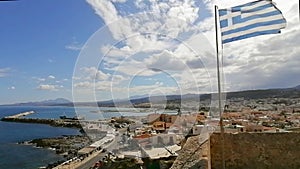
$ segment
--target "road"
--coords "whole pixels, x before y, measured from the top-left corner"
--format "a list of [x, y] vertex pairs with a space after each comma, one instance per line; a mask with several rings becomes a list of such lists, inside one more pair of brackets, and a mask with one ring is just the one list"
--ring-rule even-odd
[[88, 157], [86, 158], [82, 161], [74, 161], [68, 164], [62, 165], [60, 165], [54, 168], [55, 169], [80, 169], [85, 168], [83, 169], [88, 169], [94, 165], [94, 164], [105, 156], [105, 154], [100, 152], [101, 151], [96, 151], [98, 152], [95, 152]]
[[[76, 167], [76, 169], [88, 169], [93, 166], [94, 166], [95, 163], [104, 158], [107, 153], [107, 151], [106, 152], [100, 153], [84, 162], [79, 166]], [[112, 142], [105, 146], [103, 148], [107, 150], [110, 151], [117, 148], [118, 146], [119, 148], [119, 141], [121, 141], [121, 137], [126, 131], [126, 129], [120, 129], [119, 131], [119, 135], [115, 137], [115, 138]]]
[[127, 132], [126, 128], [122, 128], [124, 129], [120, 129], [119, 132], [118, 136], [115, 136], [114, 140], [106, 145], [103, 146], [104, 149], [109, 150], [105, 152], [95, 152], [91, 155], [80, 162], [73, 162], [69, 164], [65, 165], [61, 165], [54, 168], [57, 169], [88, 169], [92, 167], [97, 162], [105, 157], [108, 152], [114, 149], [118, 149], [120, 145], [120, 143], [119, 143], [122, 139], [122, 135]]
[[93, 157], [84, 163], [77, 167], [75, 168], [78, 169], [88, 169], [93, 166], [94, 166], [95, 163], [99, 161], [99, 160], [104, 158], [105, 157], [105, 153], [99, 153], [99, 154], [94, 157]]

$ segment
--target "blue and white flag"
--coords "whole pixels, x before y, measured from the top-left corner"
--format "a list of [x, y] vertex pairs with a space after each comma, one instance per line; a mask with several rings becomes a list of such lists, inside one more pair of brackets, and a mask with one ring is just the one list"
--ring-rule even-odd
[[271, 0], [257, 0], [259, 1], [252, 2], [242, 5], [237, 6], [227, 9], [220, 9], [219, 12], [220, 25], [221, 29], [222, 44], [223, 44], [260, 35], [280, 33], [280, 29], [286, 28], [286, 21], [281, 12], [273, 3]]

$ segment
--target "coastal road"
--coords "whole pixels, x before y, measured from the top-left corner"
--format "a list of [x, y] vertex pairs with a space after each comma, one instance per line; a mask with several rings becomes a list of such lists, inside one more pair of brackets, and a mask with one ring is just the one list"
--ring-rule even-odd
[[[97, 152], [94, 153], [98, 153], [98, 154], [92, 157], [87, 157], [89, 158], [85, 160], [87, 161], [82, 162], [81, 164], [76, 167], [76, 169], [88, 169], [93, 166], [94, 166], [94, 164], [100, 160], [102, 160], [105, 156], [106, 155], [108, 154], [107, 150], [106, 152], [101, 152], [103, 153]], [[103, 146], [103, 148], [110, 151], [111, 150], [118, 146], [117, 140], [118, 141], [120, 140], [120, 136], [116, 136], [114, 140], [112, 142], [105, 146]]]
[[99, 153], [99, 154], [94, 157], [93, 157], [84, 163], [77, 167], [75, 168], [78, 169], [90, 169], [90, 167], [94, 166], [94, 164], [105, 157], [105, 153]]
[[95, 163], [104, 157], [105, 157], [106, 153], [103, 153], [99, 151], [95, 152], [86, 158], [82, 161], [76, 162], [74, 161], [68, 164], [64, 165], [60, 165], [54, 168], [55, 169], [88, 169], [93, 166], [94, 166]]
[[121, 129], [119, 132], [118, 136], [115, 136], [114, 140], [103, 147], [105, 149], [109, 151], [103, 152], [95, 152], [91, 155], [82, 161], [81, 162], [68, 165], [60, 167], [57, 167], [57, 169], [65, 169], [69, 168], [78, 169], [90, 169], [94, 164], [100, 160], [101, 160], [109, 153], [107, 152], [118, 147], [119, 145], [118, 141], [119, 142], [121, 141], [121, 137], [126, 131], [126, 129]]

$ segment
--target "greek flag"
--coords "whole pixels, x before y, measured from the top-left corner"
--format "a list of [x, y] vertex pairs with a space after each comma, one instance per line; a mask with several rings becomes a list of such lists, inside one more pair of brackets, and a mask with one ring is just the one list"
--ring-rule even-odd
[[222, 44], [228, 43], [234, 41], [267, 34], [273, 34], [280, 33], [280, 29], [284, 29], [286, 25], [286, 21], [281, 12], [273, 3], [271, 0], [260, 0], [248, 3], [243, 5], [232, 7], [228, 9], [219, 9], [219, 14], [221, 31], [222, 39]]

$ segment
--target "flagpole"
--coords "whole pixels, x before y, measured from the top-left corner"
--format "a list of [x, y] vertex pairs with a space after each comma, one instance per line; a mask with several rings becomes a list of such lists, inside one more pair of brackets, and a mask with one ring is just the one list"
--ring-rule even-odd
[[216, 46], [217, 64], [217, 70], [218, 88], [218, 98], [219, 112], [220, 120], [219, 122], [221, 134], [221, 144], [222, 148], [221, 152], [222, 162], [222, 169], [225, 169], [224, 149], [224, 133], [223, 120], [222, 113], [221, 96], [221, 86], [220, 73], [220, 69], [219, 52], [219, 44], [218, 27], [218, 7], [219, 6], [215, 5], [215, 22], [216, 40]]

